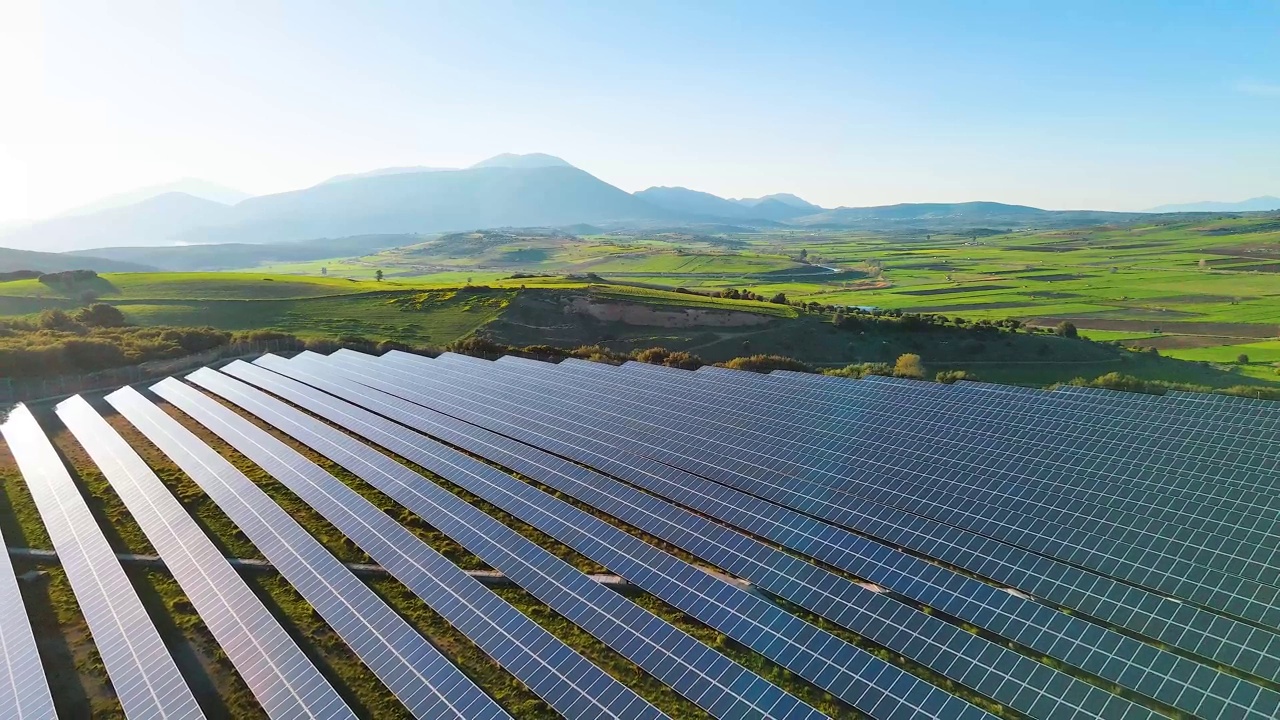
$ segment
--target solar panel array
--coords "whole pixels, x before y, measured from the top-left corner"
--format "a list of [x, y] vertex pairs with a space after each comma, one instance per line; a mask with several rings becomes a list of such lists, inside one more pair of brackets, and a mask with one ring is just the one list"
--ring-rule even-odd
[[203, 718], [203, 713], [138, 596], [66, 468], [28, 408], [20, 404], [11, 411], [0, 431], [14, 456], [47, 530], [127, 718]]
[[[1266, 690], [1261, 698], [1251, 698], [1258, 688], [1179, 657], [1161, 654], [1154, 648], [1001, 591], [855, 536], [686, 473], [680, 475], [601, 442], [590, 451], [590, 429], [580, 424], [560, 434], [551, 429], [557, 421], [564, 426], [567, 412], [546, 414], [527, 404], [506, 412], [493, 395], [510, 395], [494, 372], [485, 372], [484, 390], [472, 393], [461, 403], [440, 399], [469, 393], [465, 376], [433, 368], [446, 390], [427, 394], [424, 372], [401, 373], [384, 361], [369, 365], [367, 374], [353, 370], [360, 367], [354, 357], [341, 372], [371, 388], [386, 388], [447, 413], [467, 414], [467, 418], [607, 471], [708, 514], [765, 536], [771, 534], [782, 544], [972, 622], [995, 629], [1003, 635], [1065, 661], [1192, 712], [1219, 717], [1236, 693], [1253, 701], [1244, 707], [1266, 708], [1280, 698]], [[300, 358], [288, 363], [266, 359], [262, 363], [340, 395], [343, 387], [299, 368], [324, 368], [324, 364]], [[983, 664], [998, 670], [970, 682], [983, 686], [1004, 674], [1047, 682], [1013, 660]], [[370, 390], [346, 386], [344, 395], [397, 419], [395, 406]], [[573, 495], [573, 489], [525, 467], [514, 468]], [[819, 588], [833, 584], [810, 569], [803, 587]], [[703, 548], [713, 529], [686, 530]], [[619, 515], [648, 531], [663, 534], [652, 522]], [[493, 454], [442, 434], [449, 441], [498, 461]], [[617, 515], [612, 498], [587, 500]], [[670, 519], [673, 509], [650, 510], [650, 515]], [[756, 580], [737, 563], [729, 565], [736, 574]], [[787, 563], [776, 559], [764, 565], [776, 571]], [[709, 560], [722, 568], [733, 561], [719, 557]], [[596, 477], [586, 484], [599, 487], [605, 479]], [[519, 385], [537, 389], [526, 377]], [[691, 496], [698, 492], [706, 493], [700, 502]], [[1151, 667], [1158, 658], [1168, 667]], [[899, 619], [893, 625], [895, 632], [905, 624]], [[862, 558], [846, 557], [861, 549]], [[1248, 710], [1262, 718], [1268, 712]], [[512, 461], [498, 460], [510, 468]], [[831, 594], [848, 597], [847, 591]], [[737, 508], [724, 508], [731, 501]]]
[[[542, 362], [340, 352], [261, 358], [166, 380], [148, 390], [177, 409], [168, 413], [135, 389], [120, 389], [106, 400], [198, 484], [410, 713], [418, 717], [503, 718], [511, 713], [398, 614], [218, 450], [188, 429], [199, 423], [306, 503], [503, 669], [564, 717], [661, 718], [667, 714], [468, 574], [411, 530], [262, 426], [333, 462], [526, 590], [528, 595], [707, 713], [718, 718], [822, 718], [806, 697], [824, 697], [826, 713], [875, 718], [1274, 718], [1280, 715], [1280, 501], [1276, 492], [1280, 407], [1264, 401], [1180, 393], [1159, 397], [1083, 388], [1037, 390], [965, 381], [952, 385], [876, 377], [858, 381], [792, 372], [756, 374], [709, 367], [692, 372], [638, 363]], [[154, 471], [88, 402], [78, 397], [60, 403], [56, 413], [108, 479], [267, 713], [273, 717], [345, 717], [354, 712], [248, 587]], [[1, 429], [36, 502], [127, 715], [198, 718], [198, 706], [64, 464], [32, 413], [18, 405]], [[11, 565], [0, 574], [0, 715], [52, 717], [53, 702]], [[605, 567], [700, 630], [696, 633], [595, 581], [565, 560], [566, 553]], [[736, 656], [697, 637], [722, 637]]]
[[[159, 553], [192, 604], [270, 717], [320, 716], [333, 717], [351, 716], [343, 701], [277, 621], [158, 478], [122, 437], [83, 399], [77, 396], [58, 404], [57, 415], [94, 460]], [[114, 396], [119, 403], [128, 402], [122, 396]]]

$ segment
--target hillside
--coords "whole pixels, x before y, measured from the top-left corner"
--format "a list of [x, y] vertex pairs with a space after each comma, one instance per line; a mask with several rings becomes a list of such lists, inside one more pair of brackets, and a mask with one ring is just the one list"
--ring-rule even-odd
[[43, 273], [59, 272], [69, 270], [92, 270], [96, 272], [144, 272], [158, 270], [157, 266], [97, 256], [50, 253], [4, 248], [0, 248], [0, 274], [20, 270], [31, 270]]
[[182, 193], [172, 192], [156, 196], [130, 205], [79, 215], [56, 218], [35, 223], [0, 235], [0, 245], [25, 249], [59, 252], [114, 246], [158, 246], [175, 244], [175, 240], [193, 228], [225, 222], [232, 212], [230, 206]]
[[[67, 253], [74, 256], [107, 258], [131, 266], [105, 269], [122, 271], [148, 269], [158, 269], [173, 271], [207, 271], [245, 268], [268, 263], [287, 263], [366, 255], [390, 248], [420, 243], [424, 238], [418, 235], [363, 235], [343, 238], [321, 238], [302, 242], [259, 244], [236, 243], [158, 247], [112, 247]], [[135, 265], [144, 261], [154, 267], [147, 268]]]
[[30, 280], [0, 283], [0, 316], [32, 315], [50, 307], [73, 311], [83, 303], [76, 299], [86, 288], [121, 310], [129, 323], [144, 326], [207, 326], [226, 331], [270, 330], [318, 340], [343, 337], [440, 347], [474, 335], [508, 345], [603, 346], [622, 353], [657, 346], [686, 351], [713, 362], [756, 353], [790, 356], [816, 366], [841, 367], [853, 363], [891, 362], [902, 353], [919, 353], [929, 371], [964, 370], [985, 380], [1042, 385], [1117, 372], [1142, 378], [1217, 387], [1276, 384], [1277, 378], [1244, 375], [1208, 364], [1187, 362], [1113, 345], [1039, 333], [1007, 332], [987, 323], [976, 325], [944, 319], [920, 321], [866, 317], [837, 326], [829, 309], [704, 295], [562, 277], [511, 278], [480, 286], [435, 285], [387, 280], [383, 282], [227, 273], [106, 274], [84, 287], [49, 286]]

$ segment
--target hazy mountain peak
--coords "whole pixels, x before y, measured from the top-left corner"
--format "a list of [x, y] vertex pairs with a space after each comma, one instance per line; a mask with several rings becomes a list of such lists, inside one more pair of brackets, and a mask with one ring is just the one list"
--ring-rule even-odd
[[775, 201], [791, 207], [809, 210], [818, 211], [822, 209], [821, 207], [805, 200], [791, 193], [775, 193], [756, 198], [750, 198], [734, 199], [733, 202], [747, 206], [755, 206], [768, 201]]
[[317, 185], [324, 185], [358, 179], [391, 175], [427, 172], [439, 172], [452, 170], [456, 168], [449, 168], [422, 166], [403, 166], [396, 167], [381, 168], [359, 173], [342, 174], [326, 179]]
[[518, 154], [504, 153], [471, 165], [472, 169], [495, 167], [518, 168], [565, 167], [573, 167], [572, 165], [560, 158], [551, 155], [540, 153]]
[[1164, 205], [1149, 209], [1148, 212], [1166, 213], [1175, 212], [1246, 212], [1280, 210], [1280, 197], [1270, 196], [1261, 196], [1237, 202], [1204, 201], [1188, 203]]
[[62, 213], [55, 217], [64, 217], [84, 215], [135, 204], [166, 194], [178, 193], [226, 205], [233, 205], [253, 195], [198, 178], [183, 178], [175, 181], [136, 189], [112, 195]]

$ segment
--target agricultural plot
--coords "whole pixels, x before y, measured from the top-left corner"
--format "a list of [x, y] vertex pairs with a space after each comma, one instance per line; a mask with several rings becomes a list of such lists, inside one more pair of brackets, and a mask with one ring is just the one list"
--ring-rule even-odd
[[[1274, 453], [1267, 434], [1280, 415], [1275, 403], [1181, 394], [1158, 397], [1069, 388], [1049, 392], [975, 383], [947, 385], [881, 378], [854, 381], [813, 375], [522, 360], [342, 352], [232, 363], [145, 387], [10, 411], [0, 430], [0, 522], [22, 598], [0, 610], [6, 641], [29, 632], [40, 660], [21, 687], [5, 675], [0, 703], [53, 703], [62, 716], [120, 717], [150, 697], [124, 691], [162, 675], [197, 716], [685, 718], [1271, 718], [1280, 703], [1280, 620], [1275, 563], [1252, 549], [1275, 541], [1263, 519], [1275, 503], [1259, 474]], [[130, 663], [100, 618], [103, 601], [130, 607], [133, 643], [155, 636], [156, 646]], [[129, 590], [105, 596], [82, 580], [88, 570], [123, 573]], [[100, 532], [82, 559], [64, 531], [72, 513], [82, 533]], [[266, 674], [254, 664], [263, 653], [293, 654]]]

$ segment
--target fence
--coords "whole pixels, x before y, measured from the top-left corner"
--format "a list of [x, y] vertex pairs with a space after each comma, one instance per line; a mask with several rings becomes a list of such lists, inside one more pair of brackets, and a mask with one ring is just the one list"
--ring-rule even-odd
[[172, 359], [160, 360], [88, 374], [40, 378], [0, 378], [0, 402], [26, 402], [72, 395], [79, 393], [110, 389], [164, 377], [226, 359], [254, 357], [268, 353], [290, 352], [300, 349], [297, 340], [284, 339], [269, 341], [234, 343], [201, 353]]

